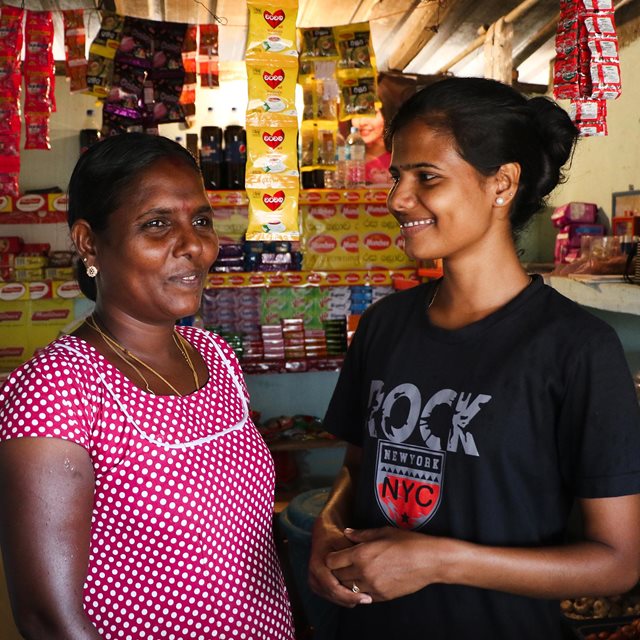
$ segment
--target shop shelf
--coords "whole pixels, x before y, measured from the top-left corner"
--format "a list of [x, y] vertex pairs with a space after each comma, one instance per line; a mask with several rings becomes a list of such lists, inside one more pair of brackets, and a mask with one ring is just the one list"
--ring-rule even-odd
[[584, 306], [607, 311], [635, 315], [640, 315], [640, 286], [621, 282], [612, 282], [611, 278], [594, 276], [587, 278], [548, 276], [546, 279], [548, 284], [565, 296]]

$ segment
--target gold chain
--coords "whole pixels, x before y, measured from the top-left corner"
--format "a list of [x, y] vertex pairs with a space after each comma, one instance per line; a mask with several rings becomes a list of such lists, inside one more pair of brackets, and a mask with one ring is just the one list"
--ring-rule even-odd
[[[96, 322], [93, 316], [89, 316], [85, 321], [87, 325], [99, 333], [107, 346], [135, 370], [145, 384], [146, 390], [150, 393], [154, 393], [151, 389], [147, 380], [140, 370], [136, 367], [132, 360], [138, 363], [144, 367], [165, 383], [176, 395], [181, 396], [183, 395], [163, 376], [153, 368], [132, 353], [114, 339], [105, 333]], [[173, 337], [181, 353], [186, 360], [188, 365], [192, 372], [197, 390], [199, 387], [199, 381], [192, 362], [183, 346], [178, 343], [175, 336], [176, 332], [174, 332]]]
[[173, 337], [175, 342], [183, 356], [189, 367], [192, 373], [194, 380], [196, 389], [199, 389], [199, 379], [193, 363], [188, 353], [187, 342], [185, 338], [180, 334], [174, 330]]

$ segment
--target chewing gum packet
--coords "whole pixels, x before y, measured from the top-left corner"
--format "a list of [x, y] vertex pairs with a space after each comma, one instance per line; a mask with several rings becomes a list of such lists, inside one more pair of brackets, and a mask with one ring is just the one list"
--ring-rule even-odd
[[249, 221], [245, 240], [252, 241], [298, 241], [300, 237], [298, 219], [298, 204], [299, 190], [297, 186], [289, 188], [290, 187], [264, 189], [256, 188], [248, 189], [247, 194], [249, 198]]
[[296, 42], [296, 24], [298, 4], [297, 0], [248, 0], [249, 24], [246, 52], [246, 58], [265, 53], [274, 54], [297, 58], [298, 54]]
[[246, 129], [247, 139], [247, 163], [245, 177], [246, 183], [255, 184], [253, 177], [269, 175], [275, 178], [285, 177], [299, 178], [297, 163], [297, 128], [293, 126], [276, 126], [269, 127], [249, 124]]
[[295, 58], [264, 56], [247, 60], [248, 91], [247, 122], [256, 123], [261, 120], [260, 116], [269, 115], [268, 119], [261, 118], [263, 122], [288, 124], [288, 122], [297, 123], [297, 114], [295, 104], [295, 93], [297, 78], [298, 64]]

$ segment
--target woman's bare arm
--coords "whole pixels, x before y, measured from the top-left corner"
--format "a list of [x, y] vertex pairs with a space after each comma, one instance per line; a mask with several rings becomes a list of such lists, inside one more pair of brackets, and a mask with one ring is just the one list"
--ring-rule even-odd
[[0, 540], [7, 583], [15, 621], [25, 639], [70, 640], [99, 640], [100, 636], [83, 610], [83, 587], [87, 572], [94, 487], [93, 468], [87, 451], [77, 444], [57, 438], [21, 438], [0, 443]]

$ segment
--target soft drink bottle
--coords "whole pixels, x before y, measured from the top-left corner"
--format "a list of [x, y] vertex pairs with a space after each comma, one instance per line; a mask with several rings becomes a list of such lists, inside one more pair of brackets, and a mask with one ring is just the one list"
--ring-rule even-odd
[[83, 125], [83, 127], [80, 131], [80, 154], [84, 153], [89, 147], [100, 140], [101, 134], [94, 111], [91, 109], [86, 111], [85, 119]]
[[204, 183], [207, 190], [218, 190], [225, 189], [222, 178], [222, 169], [223, 153], [222, 146], [223, 132], [221, 127], [215, 126], [212, 122], [213, 110], [210, 106], [208, 109], [208, 117], [205, 125], [201, 127], [200, 134], [200, 166], [203, 176]]

